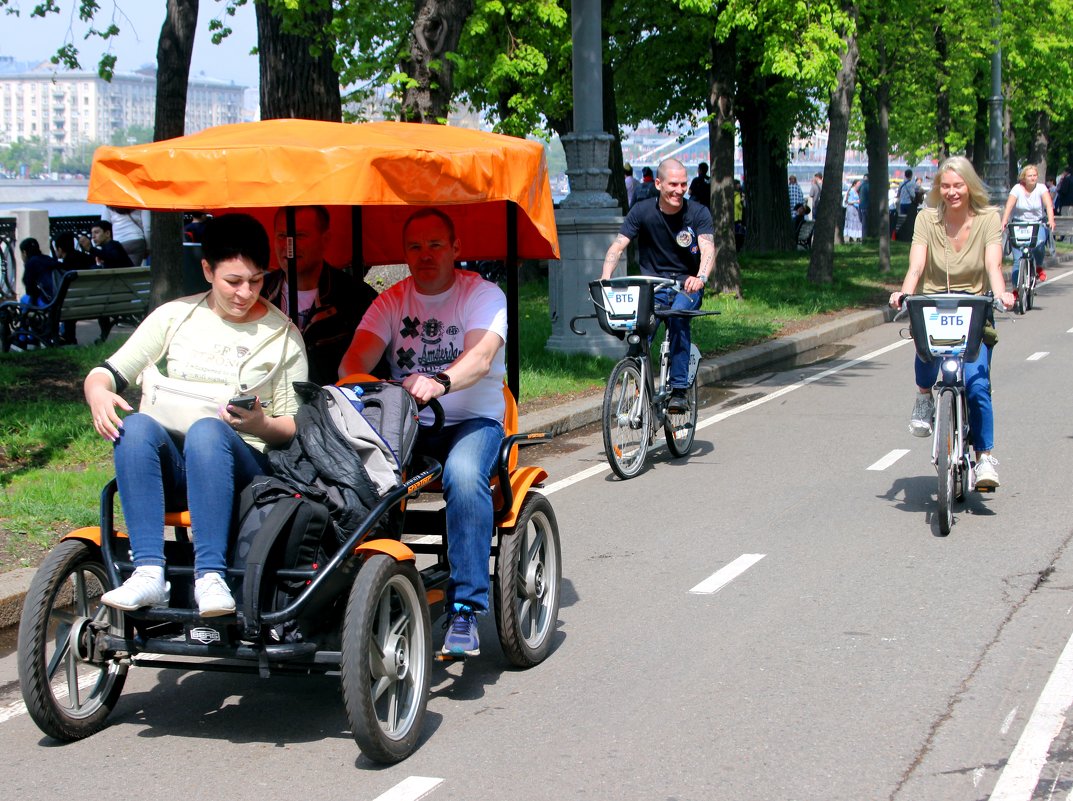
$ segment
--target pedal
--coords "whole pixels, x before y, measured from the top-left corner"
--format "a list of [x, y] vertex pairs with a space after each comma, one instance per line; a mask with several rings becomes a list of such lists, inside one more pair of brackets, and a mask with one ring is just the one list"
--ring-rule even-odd
[[446, 654], [439, 650], [435, 655], [434, 660], [440, 662], [449, 663], [465, 661], [467, 657], [465, 654]]
[[975, 486], [975, 491], [982, 493], [994, 493], [997, 489], [997, 487], [985, 487]]

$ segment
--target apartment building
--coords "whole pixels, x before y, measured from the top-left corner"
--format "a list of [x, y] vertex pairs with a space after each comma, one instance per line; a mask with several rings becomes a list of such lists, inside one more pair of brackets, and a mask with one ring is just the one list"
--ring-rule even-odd
[[[24, 139], [43, 138], [58, 151], [71, 152], [77, 145], [87, 142], [109, 142], [115, 132], [137, 126], [151, 128], [154, 123], [156, 85], [155, 68], [151, 65], [130, 73], [115, 73], [111, 82], [106, 82], [95, 73], [60, 70], [49, 62], [33, 65], [0, 56], [0, 146]], [[192, 133], [212, 126], [243, 121], [244, 86], [200, 76], [190, 76], [186, 116], [186, 133]]]

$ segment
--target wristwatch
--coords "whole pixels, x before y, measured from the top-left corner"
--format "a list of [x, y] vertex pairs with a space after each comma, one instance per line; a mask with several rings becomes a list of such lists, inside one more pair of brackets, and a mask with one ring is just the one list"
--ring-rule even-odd
[[445, 388], [443, 394], [447, 394], [451, 388], [451, 377], [445, 372], [440, 371], [431, 377]]

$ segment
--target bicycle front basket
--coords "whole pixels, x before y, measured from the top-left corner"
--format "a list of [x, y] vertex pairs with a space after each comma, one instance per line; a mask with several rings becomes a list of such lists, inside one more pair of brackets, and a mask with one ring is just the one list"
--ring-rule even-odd
[[1038, 223], [1008, 223], [1009, 240], [1011, 244], [1019, 249], [1034, 248], [1037, 244], [1041, 225]]
[[911, 296], [906, 299], [910, 320], [910, 327], [918, 356], [927, 363], [944, 356], [962, 355], [967, 362], [975, 359], [978, 354], [991, 301], [989, 297], [952, 293], [944, 294]]
[[647, 282], [628, 283], [616, 282], [614, 286], [608, 282], [597, 280], [589, 283], [590, 296], [597, 311], [597, 318], [601, 328], [606, 332], [623, 340], [628, 333], [635, 332], [643, 336], [649, 336], [655, 329], [657, 321], [654, 312], [654, 296], [651, 283]]

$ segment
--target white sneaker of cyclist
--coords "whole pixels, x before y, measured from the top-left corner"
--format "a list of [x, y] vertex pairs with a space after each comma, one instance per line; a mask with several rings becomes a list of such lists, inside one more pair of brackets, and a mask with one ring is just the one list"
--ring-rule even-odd
[[998, 460], [990, 454], [983, 454], [979, 458], [975, 466], [975, 485], [977, 489], [996, 489], [1000, 487], [1000, 483], [996, 468]]
[[199, 608], [199, 614], [203, 617], [211, 617], [227, 615], [234, 613], [236, 608], [234, 599], [228, 587], [221, 576], [215, 572], [209, 572], [200, 578], [195, 580], [194, 595]]
[[147, 606], [162, 605], [167, 603], [170, 596], [170, 585], [164, 581], [164, 568], [160, 566], [145, 566], [135, 568], [133, 574], [119, 587], [103, 594], [100, 600], [107, 606], [126, 611], [132, 611]]
[[928, 437], [932, 435], [935, 404], [931, 394], [918, 393], [913, 408], [909, 425], [910, 434], [917, 437]]

